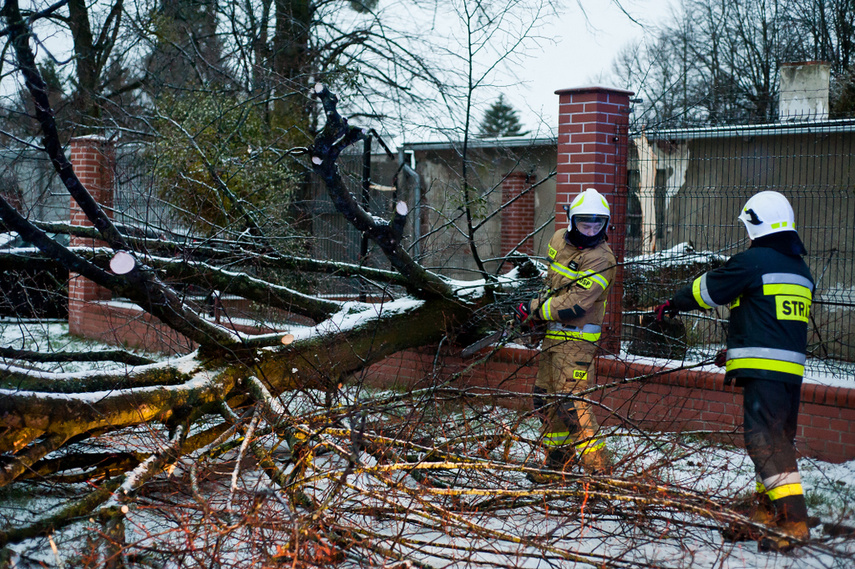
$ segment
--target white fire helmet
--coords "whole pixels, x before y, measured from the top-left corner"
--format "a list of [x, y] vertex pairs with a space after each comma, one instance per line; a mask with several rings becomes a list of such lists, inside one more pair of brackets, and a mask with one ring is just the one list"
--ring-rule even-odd
[[739, 218], [744, 224], [751, 240], [770, 234], [786, 231], [795, 231], [794, 212], [787, 198], [776, 191], [762, 191], [751, 197], [742, 209]]
[[592, 220], [598, 218], [605, 218], [605, 224], [607, 224], [610, 218], [610, 208], [606, 199], [594, 188], [587, 188], [575, 197], [567, 210], [568, 217], [570, 222], [570, 227], [571, 231], [573, 227], [573, 218], [576, 216], [591, 216]]

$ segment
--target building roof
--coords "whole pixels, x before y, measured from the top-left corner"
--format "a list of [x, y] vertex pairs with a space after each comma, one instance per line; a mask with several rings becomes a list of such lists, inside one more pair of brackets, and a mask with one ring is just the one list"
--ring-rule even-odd
[[700, 139], [738, 137], [765, 136], [777, 135], [842, 133], [855, 132], [855, 118], [815, 121], [785, 122], [749, 125], [731, 125], [711, 127], [677, 128], [645, 131], [648, 140], [666, 140], [670, 141]]
[[[542, 137], [520, 136], [508, 137], [470, 138], [467, 144], [469, 149], [482, 148], [513, 148], [522, 147], [555, 146], [557, 143], [557, 137], [552, 136]], [[405, 150], [419, 151], [456, 149], [462, 146], [462, 141], [437, 141], [431, 142], [405, 143], [403, 146]]]

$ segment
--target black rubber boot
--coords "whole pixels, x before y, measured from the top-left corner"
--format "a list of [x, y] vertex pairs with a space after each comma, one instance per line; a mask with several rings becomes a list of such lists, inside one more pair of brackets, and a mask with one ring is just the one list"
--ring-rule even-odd
[[575, 452], [572, 448], [559, 447], [547, 451], [545, 462], [543, 466], [544, 471], [527, 473], [527, 478], [532, 482], [539, 484], [548, 484], [562, 481], [566, 478], [565, 474], [570, 472], [577, 463], [577, 458]]

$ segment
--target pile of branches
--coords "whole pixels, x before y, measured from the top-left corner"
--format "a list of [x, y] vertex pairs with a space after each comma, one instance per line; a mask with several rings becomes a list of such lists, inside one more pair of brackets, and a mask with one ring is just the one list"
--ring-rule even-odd
[[[727, 556], [734, 546], [722, 543], [719, 531], [732, 525], [763, 531], [742, 510], [731, 482], [711, 489], [708, 482], [721, 474], [704, 468], [706, 453], [718, 453], [718, 445], [701, 437], [687, 438], [608, 429], [601, 433], [615, 454], [616, 469], [610, 475], [590, 475], [581, 470], [554, 474], [553, 483], [533, 484], [527, 474], [544, 472], [537, 420], [528, 412], [506, 408], [520, 393], [474, 393], [447, 385], [406, 394], [371, 390], [354, 384], [330, 400], [327, 393], [304, 390], [274, 398], [257, 378], [248, 381], [254, 401], [235, 412], [226, 406], [220, 418], [209, 417], [189, 429], [134, 428], [70, 445], [7, 488], [6, 524], [16, 517], [9, 505], [17, 492], [31, 497], [18, 502], [40, 520], [0, 533], [7, 556], [19, 562], [52, 544], [58, 559], [86, 567], [332, 566], [352, 567], [516, 566], [540, 559], [600, 567], [691, 567], [695, 551]], [[804, 550], [844, 563], [854, 558], [844, 545], [812, 541]], [[674, 474], [685, 464], [696, 466], [681, 478]], [[737, 470], [745, 465], [731, 464], [724, 467]]]

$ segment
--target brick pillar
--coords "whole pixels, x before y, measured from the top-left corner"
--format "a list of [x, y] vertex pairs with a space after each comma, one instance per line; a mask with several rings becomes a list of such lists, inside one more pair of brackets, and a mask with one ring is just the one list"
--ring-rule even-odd
[[[92, 196], [102, 207], [113, 208], [114, 181], [115, 149], [113, 144], [102, 137], [94, 136], [88, 136], [70, 139], [70, 160], [77, 177]], [[86, 323], [86, 309], [88, 303], [97, 301], [110, 300], [112, 292], [72, 272], [69, 276], [69, 332], [78, 335], [85, 335], [84, 330]], [[93, 226], [72, 197], [70, 207], [70, 221], [72, 225]], [[94, 248], [105, 246], [103, 241], [88, 238], [72, 237], [69, 244], [73, 247], [90, 247]], [[112, 214], [105, 209], [107, 216]]]
[[618, 353], [620, 347], [621, 309], [623, 274], [622, 265], [625, 251], [627, 188], [627, 162], [629, 99], [633, 92], [603, 87], [590, 87], [555, 91], [559, 96], [558, 154], [556, 192], [556, 226], [566, 223], [565, 207], [582, 190], [591, 187], [603, 194], [609, 202], [611, 210], [611, 220], [609, 228], [609, 243], [618, 260], [617, 275], [609, 295], [604, 326], [603, 349], [610, 353]]
[[[532, 238], [526, 239], [534, 230], [535, 208], [535, 191], [523, 192], [531, 186], [531, 176], [523, 172], [510, 172], [502, 182], [502, 204], [508, 204], [501, 212], [501, 255], [504, 256], [517, 246], [516, 252], [530, 255], [534, 253], [534, 246]], [[505, 268], [509, 270], [511, 266], [506, 264]]]

